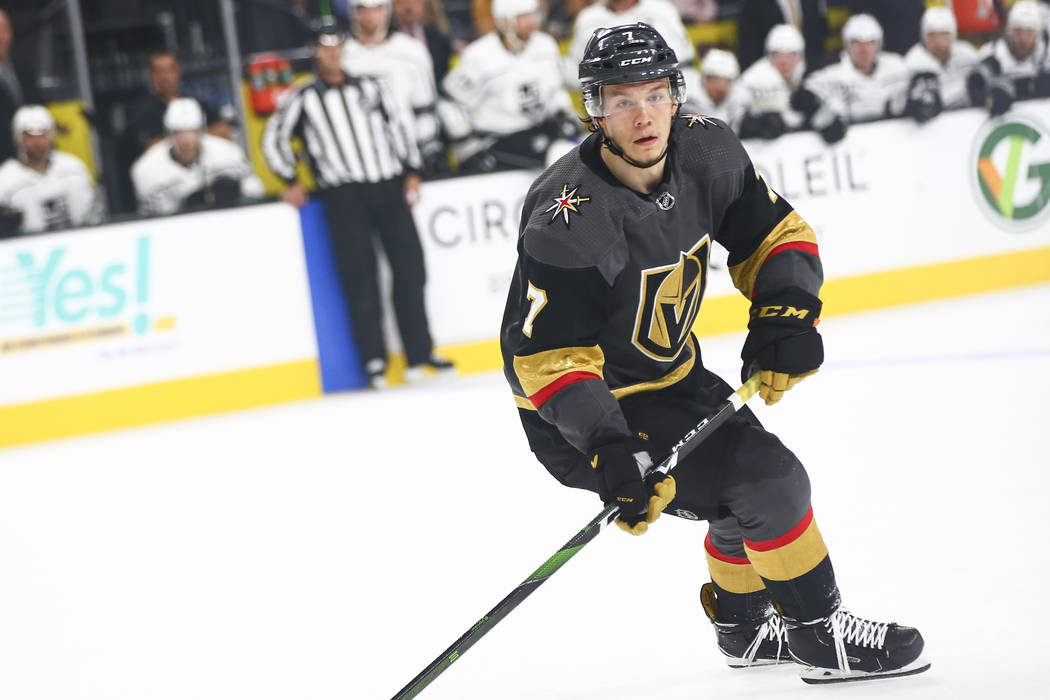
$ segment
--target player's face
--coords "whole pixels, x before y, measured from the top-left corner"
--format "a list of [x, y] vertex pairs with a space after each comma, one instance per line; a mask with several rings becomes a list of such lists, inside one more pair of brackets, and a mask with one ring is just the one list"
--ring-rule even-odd
[[862, 73], [870, 74], [874, 69], [879, 47], [876, 40], [860, 41], [854, 41], [850, 42], [848, 51], [852, 62], [855, 68]]
[[180, 77], [180, 68], [175, 56], [168, 54], [159, 54], [151, 58], [149, 68], [149, 78], [155, 92], [161, 96], [177, 95]]
[[658, 159], [666, 149], [676, 104], [672, 98], [668, 79], [602, 87], [603, 107], [606, 115], [602, 124], [606, 135], [634, 161], [646, 163]]
[[943, 63], [947, 61], [950, 55], [954, 36], [949, 32], [928, 32], [924, 38], [924, 43], [928, 51], [939, 61]]
[[354, 13], [354, 19], [361, 31], [365, 34], [370, 35], [378, 33], [386, 29], [388, 21], [388, 10], [386, 6], [381, 5], [377, 6], [357, 6]]
[[195, 130], [182, 130], [172, 132], [172, 139], [176, 148], [182, 156], [189, 160], [195, 160], [198, 155], [201, 137], [200, 132]]
[[32, 133], [27, 131], [22, 133], [21, 138], [21, 142], [26, 154], [27, 161], [32, 162], [38, 162], [46, 159], [51, 151], [53, 140], [53, 133], [50, 131], [45, 131], [41, 133]]
[[1035, 51], [1038, 41], [1038, 34], [1036, 30], [1027, 28], [1015, 28], [1010, 30], [1010, 43], [1012, 47], [1014, 56], [1021, 60], [1027, 59]]
[[714, 103], [719, 104], [726, 98], [730, 91], [732, 84], [732, 80], [724, 77], [714, 76], [705, 76], [703, 83], [706, 92]]
[[801, 55], [796, 52], [785, 52], [775, 51], [770, 53], [770, 62], [777, 70], [780, 75], [787, 81], [793, 80], [793, 74], [801, 60]]
[[531, 36], [539, 27], [539, 18], [537, 13], [530, 12], [517, 15], [512, 24], [519, 39], [524, 42], [528, 40]]

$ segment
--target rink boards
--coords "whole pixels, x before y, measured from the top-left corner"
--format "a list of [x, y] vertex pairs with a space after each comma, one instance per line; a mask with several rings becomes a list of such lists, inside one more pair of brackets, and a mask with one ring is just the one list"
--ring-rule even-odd
[[[349, 345], [344, 305], [325, 252], [318, 218], [277, 203], [0, 241], [0, 447], [120, 427], [317, 396], [324, 391], [360, 386], [360, 371]], [[853, 127], [843, 142], [829, 148], [814, 133], [792, 134], [772, 143], [747, 142], [754, 163], [778, 194], [788, 199], [815, 228], [826, 275], [824, 316], [855, 312], [1050, 281], [1050, 100], [1024, 103], [995, 121], [975, 109], [946, 114], [923, 126], [900, 120]], [[427, 302], [435, 344], [467, 373], [500, 366], [496, 339], [516, 252], [517, 227], [524, 196], [536, 173], [516, 171], [428, 182], [414, 211], [427, 259]], [[711, 273], [697, 331], [702, 335], [740, 330], [746, 325], [747, 303], [733, 288], [726, 272]], [[388, 313], [388, 337], [395, 354], [399, 345]]]

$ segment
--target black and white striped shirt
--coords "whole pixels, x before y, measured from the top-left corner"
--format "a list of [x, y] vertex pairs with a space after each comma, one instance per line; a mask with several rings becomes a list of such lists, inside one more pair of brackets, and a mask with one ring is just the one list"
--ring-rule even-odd
[[319, 186], [325, 189], [352, 182], [382, 182], [421, 168], [421, 160], [410, 119], [400, 111], [390, 91], [375, 78], [347, 76], [343, 85], [328, 85], [317, 78], [285, 96], [279, 109], [268, 121], [262, 140], [262, 151], [270, 167], [277, 175], [290, 182], [295, 180], [295, 157], [290, 143], [293, 136], [300, 136], [305, 144], [307, 161]]

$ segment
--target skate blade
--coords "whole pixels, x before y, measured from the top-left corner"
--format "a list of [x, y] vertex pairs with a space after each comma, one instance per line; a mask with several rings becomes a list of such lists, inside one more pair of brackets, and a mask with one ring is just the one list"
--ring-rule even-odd
[[921, 657], [898, 670], [874, 672], [852, 671], [846, 674], [835, 669], [829, 669], [813, 667], [808, 667], [800, 673], [801, 680], [809, 684], [824, 684], [863, 681], [893, 678], [915, 675], [927, 671], [932, 664]]
[[749, 663], [744, 660], [737, 658], [726, 658], [726, 663], [730, 668], [737, 669], [743, 669], [774, 666], [790, 664], [794, 663], [790, 657], [785, 657], [778, 660], [768, 659], [757, 659]]

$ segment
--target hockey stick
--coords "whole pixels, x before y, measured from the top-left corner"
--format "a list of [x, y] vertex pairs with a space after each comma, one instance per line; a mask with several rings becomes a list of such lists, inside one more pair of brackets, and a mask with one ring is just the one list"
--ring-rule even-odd
[[[422, 671], [407, 685], [394, 696], [392, 700], [407, 700], [416, 696], [474, 644], [486, 634], [540, 585], [558, 570], [607, 526], [613, 522], [619, 513], [619, 506], [612, 504], [607, 506], [553, 555]], [[688, 454], [743, 406], [760, 388], [760, 375], [756, 372], [736, 391], [716, 407], [714, 411], [702, 420], [673, 447], [670, 455], [653, 470], [666, 474], [675, 467], [680, 459]]]

